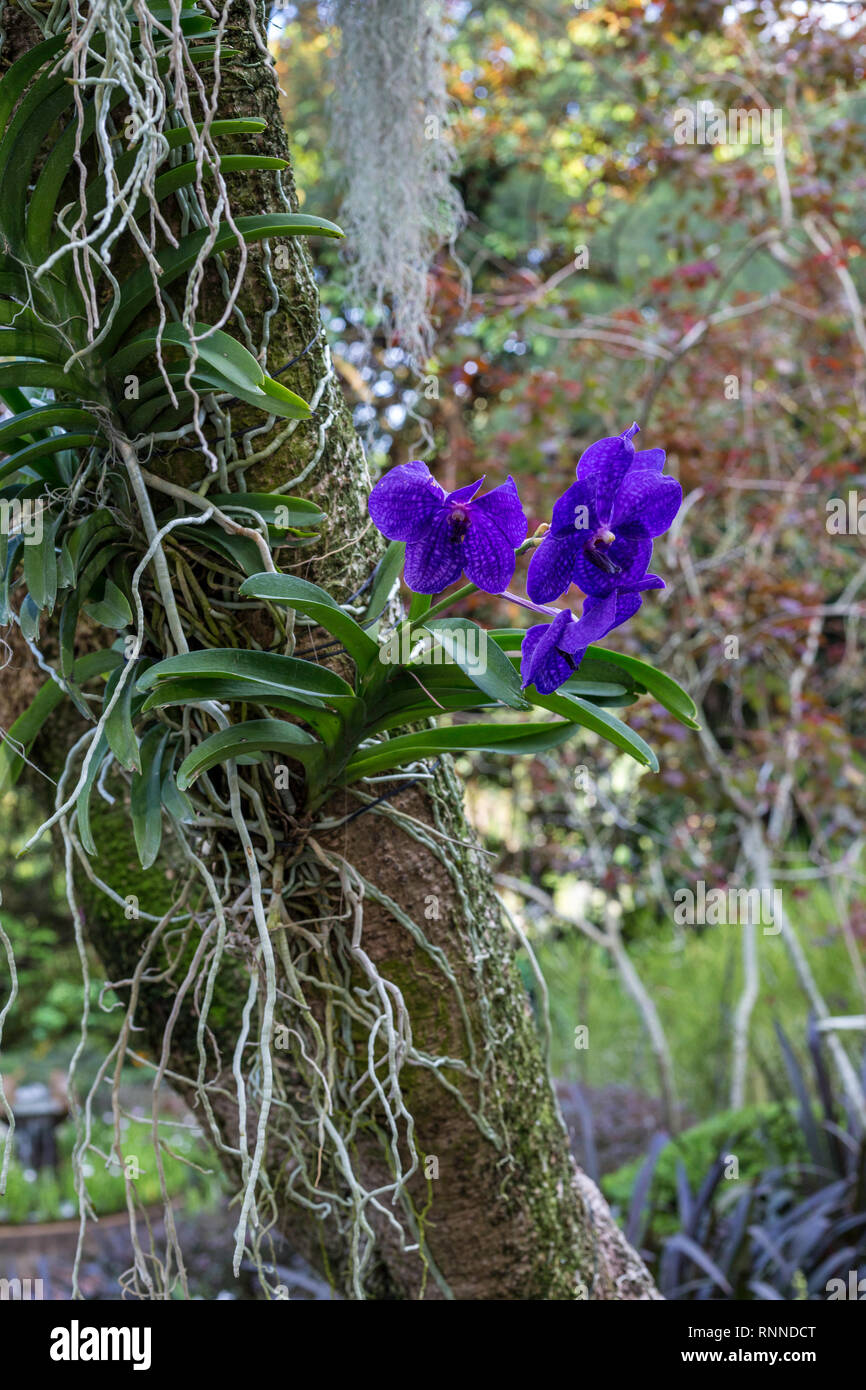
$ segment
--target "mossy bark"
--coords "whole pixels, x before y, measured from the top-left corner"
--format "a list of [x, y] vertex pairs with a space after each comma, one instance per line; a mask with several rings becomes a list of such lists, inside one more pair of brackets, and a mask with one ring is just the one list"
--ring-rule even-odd
[[[411, 1185], [415, 1211], [423, 1213], [423, 1256], [400, 1253], [391, 1225], [371, 1215], [377, 1236], [375, 1264], [364, 1282], [373, 1298], [503, 1300], [642, 1299], [658, 1297], [647, 1271], [621, 1235], [596, 1189], [574, 1168], [533, 1020], [484, 859], [464, 818], [460, 784], [446, 759], [433, 781], [398, 792], [386, 807], [318, 836], [323, 849], [337, 852], [357, 868], [369, 885], [364, 904], [363, 946], [382, 974], [398, 986], [409, 1010], [415, 1045], [424, 1055], [452, 1059], [441, 1082], [429, 1067], [403, 1066], [401, 1084], [423, 1154], [437, 1161]], [[296, 571], [346, 597], [363, 583], [381, 551], [365, 510], [369, 481], [364, 457], [336, 379], [332, 377], [313, 422], [301, 426], [271, 458], [246, 473], [249, 490], [268, 490], [302, 474], [319, 454], [299, 491], [319, 501], [329, 519], [320, 544]], [[220, 113], [264, 117], [268, 128], [258, 139], [263, 152], [289, 158], [272, 71], [250, 36], [247, 1], [234, 5], [227, 40], [241, 55], [224, 67]], [[305, 350], [318, 332], [318, 303], [309, 249], [292, 241], [285, 270], [271, 267], [282, 305], [272, 323], [269, 368], [272, 372]], [[164, 872], [140, 873], [121, 797], [112, 809], [94, 799], [95, 866], [123, 896], [134, 893], [150, 911], [164, 910], [172, 891]], [[130, 978], [151, 928], [106, 901], [82, 875], [79, 882], [88, 935], [110, 979]], [[287, 1199], [280, 1199], [279, 1226], [296, 1247], [345, 1287], [349, 1257], [325, 1225]], [[238, 1032], [244, 995], [242, 955], [228, 953], [209, 1022], [223, 1057], [230, 1057]], [[144, 988], [136, 1020], [152, 1054], [158, 1055], [173, 996], [170, 982]], [[262, 272], [264, 249], [251, 248], [240, 304], [255, 336], [272, 293]], [[180, 1075], [196, 1075], [196, 1006], [189, 995], [172, 1037], [170, 1068]], [[270, 175], [233, 180], [235, 214], [276, 210], [281, 205]], [[369, 1190], [391, 1180], [382, 1145], [372, 1129], [359, 1140], [355, 1157], [359, 1178]], [[325, 367], [320, 337], [283, 380], [310, 398]], [[150, 460], [150, 468], [175, 480], [201, 476], [201, 459], [177, 449], [172, 457]], [[238, 1130], [230, 1075], [223, 1075], [215, 1111], [230, 1143]], [[276, 1131], [267, 1167], [278, 1174], [285, 1157]], [[327, 819], [358, 808], [341, 796], [323, 810]], [[423, 927], [424, 945], [406, 928], [408, 919]]]

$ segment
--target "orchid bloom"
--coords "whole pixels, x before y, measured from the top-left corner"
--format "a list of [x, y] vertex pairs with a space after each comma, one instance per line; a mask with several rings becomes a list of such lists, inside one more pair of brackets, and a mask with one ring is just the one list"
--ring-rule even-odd
[[636, 452], [631, 438], [640, 428], [635, 424], [618, 436], [604, 438], [589, 446], [577, 464], [577, 479], [555, 503], [550, 530], [531, 559], [527, 579], [527, 594], [535, 603], [548, 603], [564, 594], [573, 583], [587, 595], [602, 598], [619, 589], [632, 590], [648, 569], [654, 539], [669, 528], [683, 500], [679, 482], [664, 473], [665, 451], [658, 449]]
[[513, 477], [480, 498], [476, 496], [484, 482], [483, 478], [448, 494], [434, 479], [425, 463], [417, 461], [392, 468], [373, 488], [368, 503], [370, 516], [379, 531], [391, 540], [406, 541], [405, 582], [416, 593], [436, 594], [464, 575], [481, 590], [499, 595], [507, 586], [515, 570], [515, 552], [526, 538], [527, 524]]

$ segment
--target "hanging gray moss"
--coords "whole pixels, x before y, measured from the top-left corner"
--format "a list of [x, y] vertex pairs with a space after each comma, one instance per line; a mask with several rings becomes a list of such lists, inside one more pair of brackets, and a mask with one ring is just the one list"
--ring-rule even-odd
[[341, 39], [335, 65], [332, 138], [348, 183], [340, 216], [347, 236], [350, 291], [364, 306], [372, 306], [391, 334], [422, 368], [432, 351], [435, 330], [431, 320], [430, 268], [439, 247], [453, 242], [464, 221], [463, 201], [450, 179], [456, 155], [448, 136], [448, 102], [445, 84], [445, 44], [441, 3], [436, 0], [331, 0], [330, 16], [340, 29]]

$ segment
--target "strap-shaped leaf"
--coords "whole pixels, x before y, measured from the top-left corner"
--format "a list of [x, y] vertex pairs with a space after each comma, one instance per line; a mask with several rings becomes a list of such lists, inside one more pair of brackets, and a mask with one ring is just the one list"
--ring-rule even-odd
[[[135, 673], [131, 672], [127, 676], [119, 698], [106, 720], [105, 731], [109, 747], [120, 765], [129, 771], [142, 771], [138, 740], [134, 730], [133, 720], [141, 711], [143, 697], [136, 687]], [[121, 667], [109, 676], [103, 699], [103, 707], [107, 706], [116, 689], [122, 673]]]
[[70, 431], [95, 430], [97, 423], [95, 417], [88, 412], [72, 405], [60, 403], [50, 403], [21, 411], [0, 423], [0, 450], [7, 451], [13, 446], [33, 442], [39, 432], [52, 428], [60, 428]]
[[520, 680], [514, 667], [498, 645], [487, 637], [486, 631], [468, 619], [454, 617], [431, 620], [423, 625], [423, 631], [428, 632], [450, 658], [479, 689], [511, 708], [525, 710], [531, 707], [521, 691]]
[[314, 663], [279, 654], [235, 649], [213, 649], [187, 653], [165, 659], [152, 667], [138, 680], [139, 689], [150, 689], [164, 679], [175, 677], [191, 680], [197, 676], [247, 681], [311, 705], [332, 704], [339, 708], [342, 702], [355, 699], [353, 690], [338, 674]]
[[[232, 135], [258, 134], [267, 128], [266, 122], [257, 118], [230, 118], [212, 121], [209, 127], [210, 136], [213, 140]], [[89, 225], [95, 215], [105, 207], [105, 183], [103, 177], [97, 176], [87, 184], [85, 196], [85, 217]], [[163, 132], [168, 152], [191, 143], [191, 129], [199, 133], [204, 129], [203, 123], [196, 123], [193, 128], [187, 125], [172, 128]], [[137, 151], [133, 150], [116, 158], [114, 168], [118, 183], [122, 186], [134, 168]]]
[[305, 401], [287, 388], [266, 376], [259, 385], [239, 386], [205, 364], [197, 363], [187, 385], [185, 372], [168, 371], [168, 379], [177, 384], [175, 391], [176, 406], [167, 391], [162, 394], [153, 394], [153, 390], [166, 386], [163, 378], [154, 378], [141, 389], [140, 398], [144, 403], [118, 401], [118, 407], [133, 432], [173, 428], [187, 416], [192, 399], [191, 389], [204, 396], [210, 393], [225, 393], [270, 415], [290, 419], [308, 419], [312, 412]]
[[[31, 82], [14, 115], [0, 144], [0, 178], [3, 182], [4, 196], [0, 209], [0, 220], [15, 246], [22, 244], [25, 226], [26, 191], [33, 178], [34, 166], [53, 127], [74, 101], [74, 90], [65, 73], [53, 65]], [[211, 62], [217, 51], [214, 46], [200, 45], [186, 50], [186, 59], [193, 63]], [[106, 104], [110, 111], [127, 99], [119, 83], [107, 96]], [[166, 75], [173, 60], [170, 54], [157, 57], [155, 66], [157, 74]], [[93, 128], [86, 111], [83, 132], [86, 137]], [[222, 48], [222, 57], [232, 51]], [[91, 39], [91, 48], [98, 45]]]
[[9, 538], [4, 534], [0, 540], [3, 552], [3, 563], [0, 572], [0, 627], [8, 624], [10, 620], [9, 594], [12, 577], [18, 562], [19, 553], [23, 544], [23, 538], [19, 533]]
[[426, 698], [420, 688], [416, 687], [417, 697], [413, 703], [409, 698], [398, 705], [379, 706], [364, 731], [365, 737], [377, 733], [410, 726], [440, 716], [444, 712], [453, 713], [475, 711], [496, 708], [499, 702], [485, 695], [473, 686], [471, 695], [469, 689], [451, 690], [436, 689], [435, 703]]
[[[233, 227], [227, 223], [221, 224], [213, 243], [212, 254], [237, 247], [239, 234], [248, 243], [280, 237], [300, 235], [322, 235], [330, 237], [343, 237], [343, 231], [333, 223], [304, 213], [253, 214], [237, 218]], [[120, 306], [105, 342], [105, 356], [110, 356], [130, 325], [152, 300], [153, 286], [150, 268], [145, 266], [134, 272], [122, 285]], [[160, 251], [160, 263], [164, 269], [159, 284], [166, 287], [191, 268], [205, 243], [212, 234], [207, 229], [185, 236], [178, 247]]]
[[45, 388], [58, 392], [62, 395], [76, 394], [86, 398], [89, 388], [87, 379], [79, 369], [74, 369], [67, 374], [62, 367], [55, 364], [38, 361], [18, 361], [0, 365], [0, 388], [11, 386]]
[[376, 569], [373, 585], [363, 621], [367, 624], [374, 622], [379, 618], [394, 589], [397, 580], [402, 570], [405, 559], [405, 542], [391, 541]]
[[432, 596], [429, 595], [413, 593], [410, 603], [409, 620], [413, 623], [420, 622], [426, 613], [432, 605]]
[[327, 518], [313, 501], [281, 494], [236, 492], [232, 493], [208, 493], [205, 498], [224, 511], [237, 513], [242, 521], [244, 511], [253, 511], [271, 527], [280, 530], [304, 530], [318, 526]]
[[105, 734], [103, 731], [98, 737], [94, 751], [89, 764], [87, 775], [76, 802], [76, 817], [79, 837], [82, 847], [89, 856], [97, 855], [97, 849], [93, 838], [90, 821], [90, 801], [93, 788], [99, 776], [103, 764], [110, 751]]
[[[206, 364], [216, 369], [222, 378], [231, 384], [240, 386], [259, 385], [265, 378], [265, 374], [257, 360], [247, 349], [222, 330], [213, 330], [206, 323], [196, 322], [193, 327], [197, 364]], [[148, 329], [137, 335], [114, 356], [109, 368], [110, 377], [123, 377], [144, 358], [155, 351], [158, 343], [179, 347], [191, 356], [193, 339], [185, 325], [171, 322], [165, 326], [161, 334], [154, 328]]]
[[[189, 161], [173, 167], [157, 177], [154, 183], [154, 194], [157, 202], [182, 188], [193, 185], [200, 176], [213, 177], [212, 167], [206, 163], [200, 171], [196, 161]], [[279, 171], [288, 167], [288, 161], [278, 157], [260, 155], [226, 154], [218, 156], [218, 166], [221, 173], [253, 171]], [[146, 206], [146, 199], [141, 205]]]
[[630, 676], [638, 687], [644, 689], [655, 697], [657, 701], [687, 727], [699, 730], [700, 726], [696, 718], [698, 712], [693, 700], [672, 677], [658, 670], [646, 662], [631, 656], [591, 645], [587, 650], [587, 657], [597, 657], [620, 668]]
[[320, 763], [323, 747], [311, 734], [295, 725], [279, 720], [264, 719], [243, 722], [210, 736], [194, 748], [184, 760], [178, 772], [177, 785], [182, 792], [202, 773], [219, 764], [238, 757], [261, 753], [273, 753], [298, 761], [309, 767]]
[[276, 690], [272, 685], [249, 680], [218, 678], [208, 678], [200, 675], [193, 678], [179, 678], [160, 680], [144, 701], [142, 713], [176, 704], [188, 704], [192, 701], [209, 700], [257, 704], [301, 718], [312, 726], [322, 738], [328, 741], [336, 739], [342, 726], [340, 718], [329, 710], [323, 702], [315, 702], [310, 698], [302, 700]]
[[61, 518], [45, 511], [42, 515], [42, 537], [37, 545], [25, 537], [22, 557], [24, 576], [30, 596], [40, 610], [53, 611], [57, 593], [58, 575], [58, 559], [56, 551], [56, 534]]
[[65, 36], [52, 38], [35, 46], [12, 64], [0, 82], [0, 132], [4, 132], [11, 116], [22, 95], [34, 77], [47, 62], [62, 51], [66, 40]]
[[151, 867], [158, 856], [162, 838], [162, 766], [166, 745], [172, 730], [163, 725], [155, 725], [144, 736], [140, 746], [141, 772], [133, 775], [131, 784], [130, 805], [133, 832], [141, 866], [145, 870]]
[[658, 764], [655, 754], [643, 738], [605, 709], [576, 696], [567, 695], [561, 692], [543, 696], [537, 693], [533, 687], [529, 687], [527, 693], [533, 704], [567, 718], [599, 735], [629, 755], [642, 765], [658, 772]]
[[178, 745], [174, 744], [169, 750], [169, 754], [166, 760], [167, 766], [164, 772], [161, 791], [162, 803], [164, 807], [173, 820], [181, 824], [188, 824], [195, 821], [195, 811], [191, 801], [177, 786], [174, 766], [178, 751]]
[[98, 436], [91, 434], [64, 434], [37, 441], [22, 448], [0, 462], [0, 481], [20, 470], [33, 468], [35, 464], [44, 458], [56, 455], [70, 449], [89, 446], [97, 442]]
[[348, 783], [381, 773], [415, 760], [459, 751], [480, 751], [515, 755], [534, 754], [557, 746], [579, 731], [579, 723], [556, 720], [552, 722], [503, 724], [490, 723], [455, 726], [399, 736], [358, 752], [349, 762], [342, 780]]
[[58, 118], [73, 101], [73, 92], [65, 74], [52, 64], [30, 81], [26, 91], [22, 96], [0, 142], [0, 181], [5, 192], [0, 207], [0, 223], [11, 238], [13, 248], [19, 244], [23, 230], [27, 188], [33, 177], [33, 168], [45, 140]]
[[340, 641], [362, 672], [379, 655], [379, 647], [350, 615], [345, 612], [326, 591], [314, 584], [290, 575], [259, 573], [244, 581], [240, 588], [241, 595], [287, 605], [311, 618]]

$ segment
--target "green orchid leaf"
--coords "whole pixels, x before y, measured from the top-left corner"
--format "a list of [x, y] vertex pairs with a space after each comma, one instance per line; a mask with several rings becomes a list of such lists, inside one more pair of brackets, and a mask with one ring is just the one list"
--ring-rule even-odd
[[[233, 225], [222, 223], [212, 243], [212, 254], [237, 247], [239, 234], [247, 243], [288, 236], [303, 235], [322, 235], [330, 237], [343, 237], [343, 232], [336, 225], [323, 219], [305, 214], [278, 213], [237, 217]], [[107, 355], [111, 356], [128, 328], [146, 308], [154, 296], [150, 267], [144, 266], [130, 275], [121, 288], [120, 305], [110, 331], [104, 342]], [[167, 287], [193, 266], [201, 249], [213, 234], [206, 229], [186, 236], [177, 248], [162, 250], [159, 258], [164, 271], [159, 282], [162, 287]]]
[[162, 766], [165, 749], [171, 730], [163, 725], [155, 725], [145, 734], [140, 746], [141, 772], [133, 775], [131, 784], [130, 805], [134, 837], [142, 869], [146, 870], [154, 864], [158, 856], [162, 838]]
[[11, 621], [11, 614], [9, 600], [10, 584], [18, 563], [19, 554], [23, 544], [23, 539], [19, 533], [8, 538], [5, 534], [2, 536], [3, 558], [2, 579], [0, 579], [0, 625], [5, 626]]
[[378, 646], [353, 618], [342, 609], [326, 591], [311, 583], [288, 575], [265, 573], [259, 573], [245, 580], [239, 591], [241, 595], [287, 605], [309, 617], [339, 640], [355, 661], [360, 671], [364, 671], [379, 654]]
[[429, 633], [446, 654], [480, 690], [511, 708], [524, 710], [532, 708], [521, 691], [519, 676], [511, 662], [496, 643], [488, 640], [486, 631], [468, 619], [451, 617], [431, 620], [423, 625], [422, 631]]
[[162, 804], [171, 818], [181, 825], [193, 823], [195, 819], [195, 811], [191, 801], [177, 786], [174, 766], [179, 746], [175, 745], [170, 751], [167, 769], [163, 777], [161, 792]]
[[381, 615], [393, 591], [398, 578], [402, 571], [405, 559], [405, 542], [391, 541], [376, 569], [374, 581], [363, 622], [367, 624], [377, 621]]
[[533, 704], [567, 718], [597, 734], [654, 772], [659, 770], [657, 759], [649, 745], [636, 733], [604, 708], [590, 703], [575, 695], [567, 695], [562, 691], [549, 695], [540, 695], [531, 685], [526, 692]]
[[494, 709], [500, 704], [497, 700], [485, 696], [475, 687], [471, 689], [451, 690], [437, 689], [435, 700], [427, 699], [421, 689], [417, 687], [417, 697], [413, 702], [409, 696], [399, 705], [379, 705], [364, 731], [364, 736], [399, 728], [406, 728], [412, 725], [440, 717], [444, 712], [451, 713], [475, 712], [488, 709]]
[[265, 719], [243, 722], [208, 737], [185, 758], [178, 772], [177, 787], [183, 792], [201, 773], [229, 760], [261, 753], [273, 753], [298, 761], [309, 767], [318, 764], [324, 751], [322, 744], [306, 731], [284, 721]]
[[[195, 184], [200, 174], [206, 178], [213, 178], [213, 171], [210, 165], [205, 165], [200, 171], [196, 161], [190, 161], [173, 167], [157, 177], [154, 183], [154, 196], [159, 201], [181, 189]], [[288, 162], [282, 158], [259, 155], [230, 154], [218, 156], [219, 169], [221, 173], [256, 171], [277, 171], [289, 167]], [[147, 202], [143, 198], [139, 206], [146, 208]]]
[[104, 760], [109, 754], [109, 747], [104, 731], [98, 737], [85, 780], [76, 802], [76, 818], [79, 837], [82, 847], [89, 856], [95, 856], [97, 852], [91, 829], [90, 816], [90, 801], [93, 788], [99, 776]]
[[98, 435], [79, 433], [75, 434], [52, 435], [49, 439], [38, 440], [18, 450], [0, 462], [0, 481], [20, 470], [33, 468], [34, 464], [47, 457], [56, 455], [66, 450], [89, 446], [97, 442]]
[[255, 683], [260, 692], [269, 689], [277, 696], [286, 696], [313, 707], [328, 703], [339, 708], [344, 702], [356, 699], [353, 690], [339, 675], [315, 663], [273, 653], [233, 649], [212, 649], [170, 657], [152, 666], [138, 681], [138, 689], [149, 689], [166, 679], [176, 677], [188, 680], [197, 677], [216, 678]]
[[269, 527], [280, 530], [317, 528], [326, 519], [325, 515], [314, 503], [304, 499], [279, 494], [238, 492], [224, 494], [208, 493], [205, 499], [225, 512], [237, 514], [237, 519], [243, 523], [245, 513], [253, 512], [264, 520]]
[[41, 540], [37, 543], [25, 536], [22, 556], [24, 577], [30, 597], [38, 609], [52, 612], [56, 600], [58, 576], [58, 558], [56, 550], [56, 534], [61, 518], [57, 516], [52, 517], [46, 510], [41, 514], [42, 530]]
[[696, 730], [701, 727], [696, 717], [698, 712], [693, 700], [672, 677], [658, 670], [645, 661], [617, 652], [594, 646], [587, 648], [587, 658], [595, 657], [613, 665], [628, 674], [632, 679], [637, 689], [647, 691], [682, 724]]
[[131, 625], [133, 621], [133, 614], [128, 600], [123, 592], [110, 578], [106, 578], [102, 599], [84, 604], [84, 611], [95, 621], [102, 625], [119, 631]]
[[[136, 687], [135, 672], [127, 676], [119, 699], [106, 720], [105, 731], [109, 747], [120, 765], [127, 770], [141, 772], [142, 768], [138, 740], [134, 730], [133, 721], [142, 711], [143, 697]], [[107, 706], [119, 682], [123, 670], [119, 669], [108, 679], [102, 705]], [[138, 659], [137, 665], [143, 672], [150, 659]]]
[[429, 609], [432, 605], [432, 596], [428, 595], [413, 593], [410, 603], [409, 616], [410, 623], [417, 623], [421, 621]]
[[198, 701], [242, 702], [260, 705], [299, 717], [312, 726], [326, 742], [335, 741], [342, 726], [340, 718], [328, 710], [323, 701], [315, 702], [310, 698], [302, 700], [276, 691], [274, 685], [260, 683], [254, 680], [230, 679], [198, 675], [193, 678], [161, 679], [144, 701], [142, 713], [158, 708]]
[[517, 755], [534, 754], [557, 746], [571, 737], [579, 730], [579, 723], [556, 720], [551, 722], [503, 724], [490, 723], [453, 726], [399, 736], [359, 750], [349, 762], [342, 780], [348, 783], [379, 774], [412, 761], [435, 757], [444, 753], [479, 751]]

